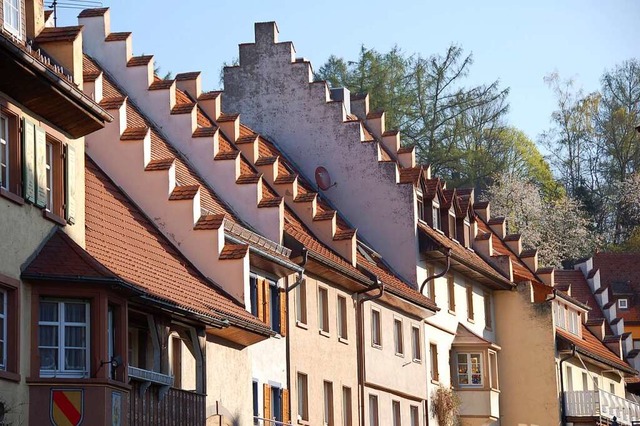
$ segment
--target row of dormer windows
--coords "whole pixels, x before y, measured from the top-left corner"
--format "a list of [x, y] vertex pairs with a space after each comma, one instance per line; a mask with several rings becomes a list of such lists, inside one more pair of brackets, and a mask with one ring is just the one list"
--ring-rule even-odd
[[458, 241], [469, 249], [471, 246], [471, 228], [469, 218], [457, 218], [453, 206], [445, 211], [441, 207], [437, 199], [433, 199], [429, 206], [420, 192], [417, 192], [417, 215], [418, 219], [428, 224], [433, 228], [442, 232], [452, 239]]

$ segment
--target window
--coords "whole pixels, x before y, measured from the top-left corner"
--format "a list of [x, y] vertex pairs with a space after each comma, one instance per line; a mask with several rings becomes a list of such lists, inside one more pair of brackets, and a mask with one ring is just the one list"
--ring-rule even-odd
[[8, 31], [15, 35], [16, 37], [21, 38], [21, 0], [3, 0], [4, 16], [4, 28]]
[[437, 345], [432, 343], [430, 345], [430, 352], [431, 374], [431, 380], [436, 381], [436, 383], [439, 379], [438, 362], [438, 356]]
[[182, 385], [182, 379], [181, 381], [182, 373], [182, 340], [178, 337], [174, 336], [171, 340], [172, 346], [172, 357], [171, 361], [172, 369], [172, 374], [174, 378], [174, 383], [173, 387], [181, 389]]
[[610, 383], [610, 390], [609, 390], [611, 394], [615, 394], [615, 385], [612, 383]]
[[253, 380], [252, 384], [253, 406], [253, 418], [254, 416], [253, 422], [254, 426], [259, 424], [258, 416], [259, 418], [259, 409], [258, 382]]
[[394, 335], [395, 351], [397, 355], [404, 355], [403, 342], [403, 327], [401, 319], [394, 319]]
[[270, 401], [270, 419], [282, 422], [283, 418], [283, 412], [282, 407], [283, 409], [282, 398], [282, 389], [275, 386], [271, 386], [270, 389], [271, 396]]
[[412, 353], [413, 361], [420, 362], [422, 358], [421, 357], [421, 337], [420, 328], [413, 326], [412, 329]]
[[470, 223], [466, 218], [464, 221], [464, 246], [468, 248], [471, 247], [471, 227]]
[[482, 355], [479, 353], [457, 353], [457, 368], [458, 384], [461, 386], [480, 386], [483, 384]]
[[270, 323], [271, 329], [278, 333], [281, 333], [281, 315], [280, 292], [276, 282], [268, 281], [268, 286], [270, 302], [270, 316]]
[[455, 312], [455, 289], [454, 276], [452, 275], [448, 275], [447, 277], [448, 299], [448, 307], [449, 311], [454, 312]]
[[441, 229], [440, 224], [439, 204], [435, 201], [433, 201], [432, 206], [432, 227], [435, 229]]
[[89, 339], [89, 304], [81, 301], [58, 301], [42, 299], [40, 303], [39, 318], [39, 344], [40, 366], [41, 375], [47, 377], [55, 376], [82, 377], [88, 375], [89, 367], [88, 345]]
[[599, 378], [598, 376], [594, 376], [592, 377], [594, 388], [594, 390], [599, 390]]
[[9, 189], [10, 161], [9, 152], [9, 133], [8, 118], [3, 115], [0, 115], [0, 187], [7, 189]]
[[328, 300], [328, 290], [320, 287], [318, 290], [318, 323], [319, 327], [322, 332], [329, 333], [329, 323]]
[[54, 162], [53, 153], [53, 147], [52, 143], [48, 142], [46, 144], [46, 205], [45, 210], [52, 211], [54, 203], [53, 202], [53, 184], [54, 180], [53, 175]]
[[490, 380], [490, 389], [499, 389], [498, 372], [497, 359], [497, 355], [494, 351], [489, 351], [489, 364], [490, 372], [489, 376]]
[[422, 194], [418, 193], [417, 194], [417, 216], [418, 220], [424, 220], [424, 200]]
[[489, 292], [485, 292], [483, 293], [484, 301], [484, 307], [485, 323], [485, 327], [488, 329], [492, 329], [492, 312], [491, 293]]
[[6, 345], [7, 331], [7, 321], [6, 317], [7, 311], [7, 292], [3, 290], [0, 290], [0, 353], [0, 370], [7, 370], [7, 349]]
[[401, 426], [401, 416], [400, 407], [400, 403], [401, 402], [393, 400], [395, 401], [392, 401], [392, 408], [393, 422], [393, 426]]
[[468, 320], [474, 320], [474, 316], [473, 295], [473, 288], [470, 284], [466, 287], [467, 309], [467, 314]]
[[564, 329], [566, 328], [565, 321], [565, 307], [559, 304], [556, 304], [556, 318], [557, 326]]
[[410, 425], [413, 426], [419, 426], [419, 407], [417, 406], [413, 406], [413, 404], [410, 408]]
[[342, 409], [343, 426], [352, 426], [352, 399], [351, 388], [343, 386], [342, 390], [343, 390], [342, 394], [343, 400]]
[[298, 286], [295, 291], [296, 299], [296, 321], [302, 324], [307, 324], [307, 313], [306, 290], [306, 280], [303, 280]]
[[338, 337], [344, 339], [348, 339], [347, 316], [347, 299], [342, 296], [338, 296], [338, 301], [337, 305], [338, 311], [337, 320], [338, 324]]
[[448, 219], [449, 237], [453, 239], [457, 239], [456, 221], [455, 214], [452, 209], [449, 212]]
[[308, 407], [308, 379], [307, 375], [302, 373], [298, 373], [297, 378], [298, 405], [298, 415], [301, 420], [309, 420]]
[[381, 347], [381, 333], [380, 312], [372, 309], [371, 313], [372, 337], [371, 336], [372, 342], [373, 347]]
[[571, 367], [567, 365], [566, 370], [566, 371], [567, 391], [572, 391], [574, 390], [573, 385], [573, 372]]
[[258, 280], [256, 275], [250, 274], [250, 293], [251, 313], [256, 316], [260, 317], [258, 310]]
[[580, 322], [579, 317], [579, 313], [573, 310], [568, 310], [567, 313], [567, 320], [569, 328], [568, 331], [574, 334], [578, 334], [579, 326]]
[[621, 309], [627, 309], [628, 307], [628, 299], [624, 298], [618, 300], [618, 307]]
[[588, 389], [588, 377], [587, 373], [583, 372], [582, 375], [582, 389], [583, 391], [587, 391]]
[[333, 384], [330, 382], [324, 381], [324, 413], [323, 417], [325, 426], [334, 426], [333, 391]]
[[369, 395], [369, 417], [370, 421], [369, 422], [370, 426], [379, 426], [378, 403], [378, 399], [376, 395]]

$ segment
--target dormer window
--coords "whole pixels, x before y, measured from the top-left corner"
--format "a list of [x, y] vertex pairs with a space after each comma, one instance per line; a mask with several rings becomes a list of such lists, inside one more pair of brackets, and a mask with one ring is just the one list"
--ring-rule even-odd
[[581, 332], [582, 314], [576, 310], [566, 305], [559, 303], [555, 305], [556, 315], [556, 326], [573, 334], [581, 337]]
[[620, 298], [622, 299], [618, 299], [618, 308], [623, 309], [628, 309], [628, 299], [624, 298]]
[[453, 207], [449, 210], [448, 221], [449, 233], [449, 237], [453, 239], [457, 239], [456, 220], [455, 214]]
[[21, 38], [21, 0], [3, 0], [3, 11], [4, 29], [11, 33], [18, 38]]
[[465, 247], [470, 247], [471, 245], [471, 227], [470, 222], [466, 219], [465, 218], [463, 226], [464, 232], [464, 240], [463, 242]]
[[434, 200], [432, 204], [432, 227], [435, 229], [441, 229], [439, 211], [440, 205]]
[[422, 194], [418, 192], [417, 192], [416, 196], [417, 200], [417, 216], [418, 220], [424, 220], [425, 218], [424, 205], [424, 199]]

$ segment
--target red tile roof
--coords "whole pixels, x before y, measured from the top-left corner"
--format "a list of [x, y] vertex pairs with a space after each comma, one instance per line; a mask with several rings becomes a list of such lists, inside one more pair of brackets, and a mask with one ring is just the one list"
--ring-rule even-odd
[[74, 40], [78, 37], [82, 30], [82, 26], [68, 26], [66, 27], [45, 27], [41, 32], [35, 39], [37, 43], [60, 42], [69, 42]]
[[100, 8], [86, 9], [80, 12], [80, 13], [77, 18], [95, 17], [99, 17], [104, 15], [109, 9], [110, 8], [106, 7], [104, 8]]
[[142, 66], [146, 65], [153, 59], [153, 55], [144, 55], [140, 56], [133, 56], [127, 63], [127, 67]]
[[612, 288], [615, 283], [627, 283], [633, 292], [635, 299], [635, 303], [629, 303], [629, 309], [617, 309], [617, 315], [623, 317], [626, 323], [636, 323], [640, 322], [640, 253], [606, 253], [602, 252], [594, 255], [593, 260], [594, 269], [598, 269], [600, 273], [601, 286], [608, 288]]
[[151, 295], [159, 299], [170, 301], [179, 307], [204, 315], [227, 319], [233, 324], [241, 326], [248, 326], [264, 335], [271, 335], [269, 328], [200, 274], [175, 248], [140, 210], [113, 183], [98, 167], [91, 159], [86, 158], [86, 246], [89, 253], [121, 278], [142, 288]]
[[127, 39], [131, 34], [131, 32], [112, 32], [112, 33], [108, 35], [105, 39], [105, 41], [123, 41]]
[[590, 332], [586, 326], [582, 325], [582, 337], [578, 336], [560, 328], [556, 327], [556, 332], [558, 337], [575, 345], [578, 352], [586, 356], [631, 374], [638, 374], [629, 364], [622, 360], [613, 352], [608, 348], [594, 335]]
[[[555, 270], [554, 277], [554, 281], [556, 285], [566, 286], [571, 285], [571, 296], [587, 306], [591, 309], [588, 315], [589, 320], [601, 320], [605, 318], [602, 310], [590, 288], [583, 274], [580, 270]], [[609, 326], [608, 322], [605, 322], [605, 326], [607, 330], [606, 334], [609, 335], [613, 334]]]

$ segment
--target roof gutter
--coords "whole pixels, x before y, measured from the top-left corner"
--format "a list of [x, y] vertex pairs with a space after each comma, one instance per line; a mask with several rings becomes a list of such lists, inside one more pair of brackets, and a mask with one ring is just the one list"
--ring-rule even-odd
[[293, 262], [288, 262], [283, 259], [273, 255], [245, 241], [233, 236], [228, 233], [225, 233], [225, 238], [228, 239], [235, 244], [249, 244], [249, 250], [254, 253], [295, 272], [300, 273], [304, 271], [304, 267], [302, 267]]
[[71, 83], [54, 72], [18, 47], [4, 36], [0, 36], [0, 43], [9, 49], [13, 55], [25, 61], [42, 73], [45, 78], [68, 94], [76, 102], [96, 118], [109, 122], [113, 122], [113, 117]]
[[212, 317], [207, 316], [195, 311], [174, 305], [168, 302], [152, 297], [148, 294], [144, 294], [139, 296], [140, 299], [149, 301], [153, 303], [158, 304], [166, 308], [166, 309], [170, 309], [172, 313], [179, 311], [186, 313], [195, 317], [204, 323], [208, 323], [218, 328], [225, 328], [230, 325], [228, 320], [226, 319], [223, 320]]
[[118, 285], [137, 293], [140, 295], [146, 294], [142, 289], [119, 278], [113, 277], [98, 277], [72, 276], [56, 276], [28, 273], [21, 274], [21, 278], [25, 280], [48, 281], [61, 281], [93, 284], [105, 284]]

